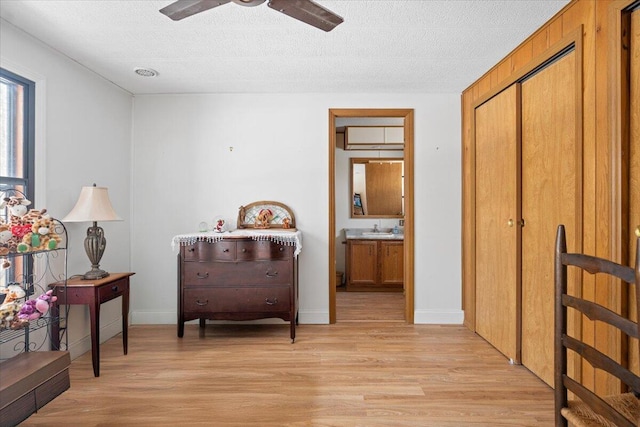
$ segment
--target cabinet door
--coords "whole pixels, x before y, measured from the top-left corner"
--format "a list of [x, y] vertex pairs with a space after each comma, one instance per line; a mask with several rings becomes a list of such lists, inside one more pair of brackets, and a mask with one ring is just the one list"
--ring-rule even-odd
[[380, 260], [380, 285], [383, 286], [398, 285], [403, 286], [403, 277], [404, 257], [403, 242], [399, 241], [380, 241], [380, 250], [379, 254]]
[[367, 215], [402, 215], [403, 209], [403, 196], [402, 192], [403, 182], [403, 165], [398, 162], [370, 162], [365, 165], [365, 177], [367, 196]]
[[349, 269], [348, 273], [349, 277], [349, 285], [362, 286], [371, 286], [376, 285], [377, 279], [377, 242], [373, 240], [369, 241], [365, 240], [350, 240], [349, 243], [348, 255]]
[[522, 215], [525, 221], [522, 238], [522, 364], [546, 382], [553, 385], [554, 349], [554, 265], [553, 251], [557, 224], [564, 224], [567, 230], [569, 251], [581, 251], [576, 245], [579, 233], [577, 204], [581, 203], [581, 184], [578, 178], [579, 164], [576, 134], [577, 106], [576, 52], [570, 52], [522, 82]]
[[384, 127], [347, 127], [347, 132], [346, 136], [348, 144], [384, 144]]
[[519, 217], [518, 194], [519, 86], [513, 85], [478, 107], [475, 112], [476, 178], [475, 192], [476, 200], [476, 220], [475, 255], [476, 283], [476, 332], [512, 360], [519, 361], [518, 323], [519, 319], [519, 265], [519, 228], [517, 224]]
[[404, 144], [404, 127], [400, 126], [396, 127], [384, 127], [384, 134], [385, 144]]

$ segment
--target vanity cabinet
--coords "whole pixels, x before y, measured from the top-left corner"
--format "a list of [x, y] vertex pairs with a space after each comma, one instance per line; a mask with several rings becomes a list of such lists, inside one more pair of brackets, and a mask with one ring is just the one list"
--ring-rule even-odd
[[404, 257], [403, 240], [347, 239], [347, 290], [402, 290], [404, 281], [403, 275]]
[[381, 286], [390, 287], [403, 287], [404, 278], [403, 274], [404, 268], [404, 252], [403, 241], [384, 241], [379, 241], [380, 267], [380, 282]]
[[294, 246], [267, 240], [255, 240], [251, 238], [227, 238], [217, 241], [200, 241], [181, 246], [178, 261], [178, 338], [184, 335], [184, 322], [199, 319], [201, 329], [205, 326], [205, 320], [254, 320], [268, 318], [279, 318], [290, 322], [290, 332], [291, 340], [295, 340], [295, 325], [297, 321], [297, 259], [294, 255]]
[[378, 282], [378, 242], [374, 240], [347, 240], [347, 289], [358, 287], [376, 286]]

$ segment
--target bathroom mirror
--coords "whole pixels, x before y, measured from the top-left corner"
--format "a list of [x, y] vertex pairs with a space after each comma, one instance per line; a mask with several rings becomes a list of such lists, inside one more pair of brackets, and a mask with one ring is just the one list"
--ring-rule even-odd
[[404, 218], [404, 162], [402, 158], [350, 158], [350, 172], [351, 218]]

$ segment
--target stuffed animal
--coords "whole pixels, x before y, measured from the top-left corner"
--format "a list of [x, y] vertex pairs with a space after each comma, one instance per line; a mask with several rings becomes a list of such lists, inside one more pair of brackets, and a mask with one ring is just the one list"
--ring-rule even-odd
[[17, 316], [23, 304], [18, 301], [26, 295], [24, 290], [21, 286], [13, 284], [6, 287], [0, 288], [0, 294], [4, 294], [4, 300], [0, 306], [0, 330], [11, 329], [16, 329], [20, 327]]
[[14, 223], [16, 224], [20, 223], [23, 216], [27, 214], [27, 208], [32, 202], [21, 196], [11, 196], [9, 197], [5, 197], [1, 203], [0, 201], [0, 209], [6, 208], [9, 215], [10, 223]]
[[10, 303], [25, 296], [25, 292], [23, 288], [19, 285], [14, 283], [4, 287], [0, 287], [0, 295], [4, 295], [4, 300], [3, 298], [2, 304]]
[[284, 217], [282, 223], [282, 228], [285, 229], [290, 229], [291, 227], [290, 222], [291, 222], [290, 218], [286, 217]]
[[273, 215], [272, 211], [269, 209], [261, 209], [256, 218], [255, 224], [255, 228], [269, 228]]
[[56, 249], [61, 241], [60, 237], [54, 230], [54, 223], [52, 218], [47, 215], [41, 215], [39, 218], [35, 219], [30, 228], [30, 232], [24, 235], [22, 239], [22, 242], [17, 245], [17, 251], [22, 253], [31, 251], [46, 250], [51, 250]]
[[51, 303], [57, 301], [57, 297], [52, 295], [53, 290], [49, 290], [35, 299], [28, 300], [23, 305], [17, 315], [17, 318], [21, 321], [28, 321], [37, 319], [43, 316], [48, 312]]
[[7, 224], [0, 223], [0, 256], [4, 256], [10, 254], [12, 247], [14, 253], [15, 251], [16, 241], [10, 228]]
[[[32, 232], [33, 223], [40, 219], [44, 216], [46, 209], [40, 210], [32, 209], [28, 211], [27, 207], [32, 202], [20, 196], [5, 197], [0, 204], [0, 209], [7, 209], [8, 222], [4, 222], [0, 223], [0, 256], [15, 252], [25, 252], [30, 249], [22, 244], [26, 235]], [[6, 266], [6, 261], [2, 263]]]

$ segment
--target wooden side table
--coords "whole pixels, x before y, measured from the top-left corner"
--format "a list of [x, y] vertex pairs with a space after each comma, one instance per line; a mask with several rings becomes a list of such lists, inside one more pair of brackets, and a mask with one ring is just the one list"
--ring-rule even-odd
[[[122, 296], [122, 330], [124, 355], [127, 355], [128, 337], [128, 323], [130, 276], [136, 273], [128, 272], [126, 273], [112, 273], [103, 279], [93, 280], [85, 280], [80, 277], [67, 280], [65, 293], [64, 282], [58, 282], [50, 285], [58, 299], [51, 307], [53, 316], [58, 314], [60, 305], [88, 304], [90, 312], [92, 357], [94, 376], [99, 378], [99, 362], [100, 304]], [[52, 326], [52, 348], [59, 348], [59, 324], [55, 322]]]

